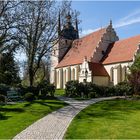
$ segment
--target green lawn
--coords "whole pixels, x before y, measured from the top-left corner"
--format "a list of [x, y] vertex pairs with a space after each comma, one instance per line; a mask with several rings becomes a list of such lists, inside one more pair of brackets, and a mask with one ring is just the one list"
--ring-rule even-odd
[[134, 139], [140, 139], [140, 101], [133, 101], [123, 100], [115, 99], [117, 100], [104, 101], [94, 104], [88, 107], [79, 113], [74, 120], [73, 120], [66, 133], [65, 136], [66, 139], [103, 139], [101, 138], [108, 139], [129, 139], [127, 138]]
[[12, 138], [21, 131], [34, 122], [39, 119], [51, 112], [62, 107], [66, 105], [64, 102], [56, 100], [38, 100], [31, 103], [26, 102], [22, 103], [18, 103], [14, 105], [10, 105], [0, 106], [0, 112], [1, 112], [3, 116], [0, 116], [0, 139], [10, 139]]
[[61, 96], [65, 96], [65, 90], [63, 89], [56, 89], [55, 91], [55, 95]]

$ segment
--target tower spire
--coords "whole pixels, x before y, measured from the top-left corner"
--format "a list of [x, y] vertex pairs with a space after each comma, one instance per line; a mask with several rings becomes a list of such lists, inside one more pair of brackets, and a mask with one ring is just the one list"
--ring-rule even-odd
[[58, 36], [60, 36], [61, 30], [61, 21], [60, 16], [60, 12], [59, 10], [58, 22]]
[[68, 27], [71, 26], [71, 16], [69, 11], [66, 17], [66, 23]]
[[78, 20], [76, 15], [75, 25], [77, 33], [77, 38], [79, 38], [79, 33], [78, 24]]
[[110, 19], [110, 21], [109, 26], [112, 27], [112, 19]]

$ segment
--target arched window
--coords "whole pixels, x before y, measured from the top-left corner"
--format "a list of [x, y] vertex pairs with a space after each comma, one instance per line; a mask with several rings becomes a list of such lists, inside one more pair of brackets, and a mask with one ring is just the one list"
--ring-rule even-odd
[[66, 78], [67, 74], [66, 76], [66, 70], [64, 70], [64, 85], [66, 84], [66, 80], [67, 76]]
[[110, 70], [110, 79], [112, 83], [114, 80], [114, 69], [113, 66]]
[[122, 81], [126, 80], [127, 72], [127, 67], [125, 65], [122, 69]]
[[72, 73], [72, 80], [75, 80], [75, 68], [73, 68]]
[[59, 83], [60, 79], [59, 81], [60, 77], [60, 71], [58, 69], [57, 74], [57, 85], [61, 84]]
[[68, 67], [67, 72], [67, 81], [70, 81], [71, 79], [71, 69], [72, 68]]
[[78, 64], [76, 71], [77, 69], [76, 74], [76, 80], [79, 80], [80, 66]]

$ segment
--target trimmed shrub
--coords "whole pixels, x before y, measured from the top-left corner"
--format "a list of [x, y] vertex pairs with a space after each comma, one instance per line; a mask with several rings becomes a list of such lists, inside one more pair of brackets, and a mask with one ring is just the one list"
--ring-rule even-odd
[[133, 91], [133, 88], [126, 82], [122, 82], [115, 86], [108, 87], [104, 86], [100, 86], [92, 83], [90, 82], [84, 83], [80, 83], [77, 81], [69, 81], [66, 83], [66, 87], [65, 90], [66, 96], [70, 97], [74, 97], [91, 98], [101, 97], [114, 96], [119, 96], [132, 95]]
[[25, 100], [31, 102], [36, 99], [35, 98], [35, 97], [33, 93], [28, 92], [28, 93], [25, 94], [24, 97]]
[[[41, 96], [39, 97], [44, 98], [49, 95], [51, 96], [54, 97], [54, 93], [55, 93], [55, 86], [53, 84], [51, 84], [47, 80], [44, 80], [37, 86], [38, 88], [41, 91]], [[41, 96], [42, 96], [42, 97]]]
[[6, 97], [5, 96], [0, 94], [0, 103], [5, 103], [6, 101]]
[[68, 81], [65, 86], [65, 90], [66, 96], [71, 97], [75, 97], [80, 96], [79, 93], [80, 90], [81, 92], [81, 86], [80, 88], [81, 84], [80, 86], [78, 81]]
[[106, 87], [106, 95], [109, 96], [116, 96], [116, 90], [114, 86], [110, 86], [112, 87]]
[[91, 83], [85, 83], [84, 89], [85, 87], [85, 93], [84, 93], [86, 97], [95, 98], [97, 95], [97, 90], [98, 92], [97, 88], [98, 87], [94, 84], [90, 82]]
[[133, 94], [133, 90], [132, 86], [129, 86], [131, 85], [127, 82], [122, 82], [118, 83], [115, 87], [116, 93], [117, 96], [121, 96], [132, 95]]

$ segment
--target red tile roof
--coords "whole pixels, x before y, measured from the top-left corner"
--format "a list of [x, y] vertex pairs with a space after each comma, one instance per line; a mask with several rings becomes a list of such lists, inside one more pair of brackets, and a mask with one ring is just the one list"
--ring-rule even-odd
[[92, 72], [93, 76], [109, 76], [106, 70], [102, 64], [101, 63], [97, 63], [89, 62], [89, 68]]
[[90, 59], [93, 54], [94, 50], [98, 44], [98, 43], [100, 40], [102, 36], [106, 31], [106, 28], [102, 28], [104, 29], [101, 29], [86, 36], [76, 40], [73, 42], [72, 47], [67, 53], [61, 61], [57, 66], [56, 68], [67, 66], [71, 65], [80, 64], [82, 63], [85, 56], [87, 56], [87, 59]]
[[133, 59], [134, 54], [138, 47], [138, 44], [140, 40], [140, 35], [136, 36], [135, 36], [127, 39], [121, 40], [111, 44], [110, 45], [108, 48], [107, 52], [103, 59], [100, 61], [104, 64], [108, 64], [120, 62], [132, 61]]

